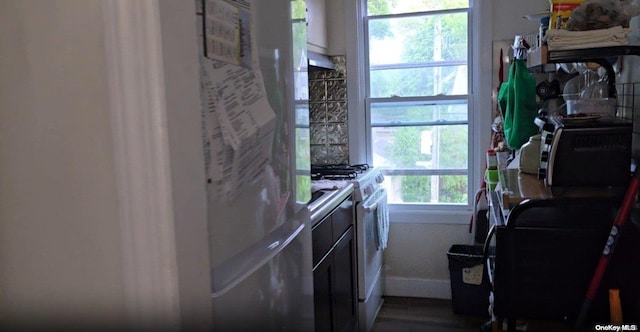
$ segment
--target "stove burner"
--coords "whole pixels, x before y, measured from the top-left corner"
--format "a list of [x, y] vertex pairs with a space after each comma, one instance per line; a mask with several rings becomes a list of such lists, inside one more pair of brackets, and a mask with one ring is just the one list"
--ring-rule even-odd
[[356, 178], [357, 177], [357, 173], [349, 172], [351, 173], [337, 174], [328, 174], [312, 173], [311, 175], [311, 179], [314, 180], [352, 180]]
[[343, 164], [311, 164], [312, 173], [314, 171], [322, 172], [327, 171], [354, 171], [359, 173], [365, 171], [369, 169], [369, 165], [365, 164], [357, 164], [353, 165]]
[[311, 176], [312, 180], [318, 180], [322, 179], [331, 180], [352, 180], [356, 178], [359, 174], [364, 172], [369, 169], [369, 165], [365, 164], [347, 165], [349, 164], [315, 164], [311, 166]]
[[365, 171], [371, 168], [370, 167], [368, 164], [355, 164], [350, 166], [361, 171]]
[[369, 165], [365, 164], [350, 165], [344, 164], [315, 164], [311, 166], [311, 180], [319, 180], [323, 179], [328, 180], [352, 180], [359, 176], [358, 174], [362, 173], [369, 169]]

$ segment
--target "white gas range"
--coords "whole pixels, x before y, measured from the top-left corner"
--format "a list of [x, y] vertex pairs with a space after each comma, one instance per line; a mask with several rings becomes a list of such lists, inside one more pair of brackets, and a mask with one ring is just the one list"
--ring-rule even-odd
[[[384, 178], [379, 168], [372, 168], [367, 165], [324, 165], [320, 167], [312, 167], [312, 174], [320, 175], [324, 180], [331, 179], [338, 181], [350, 181], [354, 187], [354, 200], [355, 212], [356, 238], [359, 321], [360, 331], [370, 331], [383, 301], [382, 297], [384, 288], [383, 274], [384, 270], [383, 250], [386, 248], [389, 225], [388, 219], [387, 194], [383, 186]], [[317, 173], [327, 173], [322, 176]], [[328, 168], [328, 170], [321, 170], [321, 168]]]
[[360, 331], [370, 331], [383, 301], [382, 299], [384, 282], [383, 277], [384, 268], [383, 251], [386, 247], [389, 227], [387, 201], [387, 193], [382, 185], [384, 178], [379, 169], [373, 168], [354, 183], [354, 195], [356, 214], [356, 237], [357, 245], [358, 279], [359, 317]]

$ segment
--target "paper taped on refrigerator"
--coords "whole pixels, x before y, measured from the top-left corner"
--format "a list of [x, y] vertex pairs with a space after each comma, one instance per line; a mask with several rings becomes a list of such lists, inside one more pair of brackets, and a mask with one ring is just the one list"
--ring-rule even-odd
[[203, 64], [203, 87], [206, 91], [206, 97], [205, 130], [210, 159], [207, 167], [214, 196], [223, 201], [233, 200], [238, 196], [238, 192], [248, 181], [252, 181], [263, 174], [265, 165], [270, 161], [272, 142], [276, 116], [268, 101], [261, 75], [254, 69], [225, 64], [218, 61], [212, 61]]

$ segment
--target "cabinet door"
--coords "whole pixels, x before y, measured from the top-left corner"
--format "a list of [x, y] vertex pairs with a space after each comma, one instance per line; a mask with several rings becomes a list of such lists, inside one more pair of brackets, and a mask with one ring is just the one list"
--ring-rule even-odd
[[333, 331], [342, 332], [352, 331], [356, 328], [357, 312], [357, 295], [355, 270], [356, 266], [355, 245], [353, 227], [349, 227], [347, 231], [336, 245], [333, 252], [333, 281], [331, 291], [333, 300], [332, 309], [334, 327]]
[[328, 55], [346, 55], [345, 34], [345, 24], [346, 20], [345, 11], [345, 0], [326, 0], [326, 15], [327, 43], [327, 51]]
[[332, 228], [331, 215], [326, 217], [322, 220], [316, 224], [316, 225], [312, 230], [312, 247], [313, 265], [314, 267], [319, 263], [332, 247], [335, 240], [334, 241]]
[[308, 49], [315, 52], [326, 54], [328, 43], [326, 21], [326, 0], [307, 0], [308, 20]]
[[332, 331], [332, 296], [331, 292], [333, 275], [333, 261], [330, 256], [324, 259], [315, 269], [313, 273], [314, 283], [314, 297], [315, 331], [320, 332], [327, 332]]
[[332, 231], [333, 235], [332, 237], [333, 241], [331, 242], [336, 242], [353, 223], [354, 217], [354, 204], [350, 196], [339, 205], [336, 209], [331, 216], [332, 220]]

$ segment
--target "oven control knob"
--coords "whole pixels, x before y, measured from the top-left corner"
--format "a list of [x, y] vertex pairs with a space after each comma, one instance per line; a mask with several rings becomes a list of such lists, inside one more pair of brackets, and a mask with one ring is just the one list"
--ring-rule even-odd
[[549, 157], [549, 152], [547, 151], [543, 151], [542, 153], [541, 151], [540, 160], [543, 162], [547, 162]]
[[382, 174], [378, 174], [376, 177], [376, 182], [379, 183], [383, 183], [384, 181], [384, 175]]
[[364, 187], [364, 192], [365, 196], [368, 196], [372, 194], [372, 186], [370, 185], [368, 185]]

